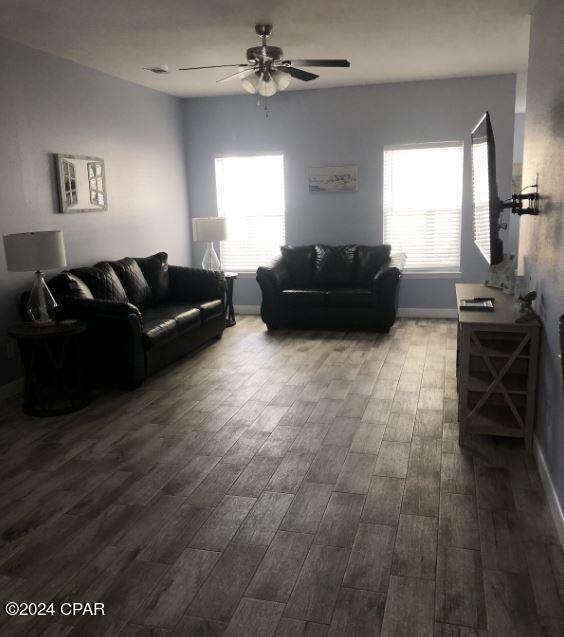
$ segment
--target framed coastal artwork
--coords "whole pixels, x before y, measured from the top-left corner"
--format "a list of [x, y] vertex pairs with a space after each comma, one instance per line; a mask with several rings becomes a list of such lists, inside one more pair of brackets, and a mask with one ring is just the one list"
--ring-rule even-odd
[[358, 188], [358, 169], [357, 165], [343, 165], [337, 166], [309, 167], [309, 192], [345, 193], [352, 192], [356, 192]]

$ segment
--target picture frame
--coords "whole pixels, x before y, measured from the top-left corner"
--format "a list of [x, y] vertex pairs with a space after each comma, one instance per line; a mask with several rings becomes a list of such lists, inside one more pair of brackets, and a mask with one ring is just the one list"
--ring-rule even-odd
[[309, 167], [308, 178], [309, 192], [344, 193], [349, 193], [358, 191], [358, 166], [353, 164], [348, 165], [340, 165], [313, 167]]
[[63, 214], [108, 211], [108, 206], [104, 160], [98, 157], [66, 154], [55, 154], [57, 174], [57, 184], [59, 204], [59, 212]]

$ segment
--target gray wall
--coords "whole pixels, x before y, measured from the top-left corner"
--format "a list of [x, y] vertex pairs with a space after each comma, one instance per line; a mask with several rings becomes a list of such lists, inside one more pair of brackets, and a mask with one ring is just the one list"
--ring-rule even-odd
[[[69, 266], [90, 264], [98, 260], [149, 254], [159, 250], [168, 250], [172, 263], [189, 264], [188, 214], [180, 100], [103, 74], [43, 53], [0, 39], [0, 234], [37, 230], [60, 229], [64, 230]], [[105, 159], [109, 208], [107, 212], [57, 215], [51, 154], [57, 152], [100, 156]], [[8, 359], [6, 327], [18, 320], [15, 303], [19, 293], [31, 284], [31, 274], [7, 273], [3, 253], [0, 262], [0, 386], [20, 375], [16, 358]]]
[[520, 258], [525, 258], [526, 272], [531, 278], [530, 289], [536, 289], [539, 294], [538, 310], [544, 326], [538, 408], [537, 435], [560, 500], [564, 505], [564, 395], [562, 374], [558, 357], [560, 350], [558, 331], [558, 318], [564, 311], [564, 62], [562, 46], [564, 34], [564, 5], [561, 0], [540, 0], [533, 15], [528, 79], [524, 158], [524, 184], [535, 183], [538, 172], [541, 197], [541, 214], [536, 218], [523, 218], [521, 223]]
[[[184, 102], [185, 132], [188, 166], [190, 206], [193, 216], [217, 215], [213, 159], [217, 155], [282, 151], [285, 159], [286, 205], [286, 238], [288, 243], [301, 244], [323, 242], [336, 244], [350, 242], [379, 243], [382, 239], [382, 156], [384, 144], [460, 140], [466, 141], [465, 153], [462, 246], [462, 281], [482, 281], [488, 268], [472, 241], [471, 206], [470, 131], [486, 108], [492, 114], [497, 146], [500, 196], [510, 196], [515, 98], [515, 75], [377, 85], [347, 88], [287, 92], [277, 95], [269, 101], [268, 120], [253, 96], [244, 95], [221, 98], [188, 99]], [[454, 279], [403, 279], [399, 305], [414, 308], [454, 308]], [[359, 192], [352, 194], [308, 193], [307, 166], [341, 163], [359, 164]], [[235, 299], [241, 305], [260, 304], [260, 292], [253, 278], [237, 280]], [[193, 252], [195, 265], [201, 261], [202, 246], [196, 243]]]

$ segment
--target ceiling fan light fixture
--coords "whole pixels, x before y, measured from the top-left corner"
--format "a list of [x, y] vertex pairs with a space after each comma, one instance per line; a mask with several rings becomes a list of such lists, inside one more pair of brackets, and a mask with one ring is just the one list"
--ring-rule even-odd
[[261, 96], [266, 97], [270, 97], [276, 94], [277, 90], [277, 84], [270, 75], [267, 79], [261, 78], [258, 85], [258, 92]]
[[261, 78], [258, 72], [254, 72], [241, 79], [241, 83], [243, 87], [247, 92], [251, 94], [256, 94], [258, 86], [261, 80]]
[[286, 89], [290, 83], [292, 77], [287, 73], [280, 71], [273, 71], [272, 78], [277, 87], [277, 91], [282, 91]]

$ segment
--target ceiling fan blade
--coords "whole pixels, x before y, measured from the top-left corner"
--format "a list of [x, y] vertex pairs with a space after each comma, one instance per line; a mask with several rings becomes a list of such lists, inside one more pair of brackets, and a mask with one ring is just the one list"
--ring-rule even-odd
[[229, 75], [216, 81], [216, 83], [220, 83], [225, 82], [256, 70], [254, 66], [248, 66], [248, 68], [243, 69], [235, 73]]
[[291, 60], [285, 60], [282, 64], [287, 64], [295, 66], [306, 66], [329, 67], [350, 67], [350, 62], [345, 59], [311, 59], [313, 60], [305, 59], [293, 59]]
[[304, 81], [310, 81], [315, 79], [319, 77], [318, 75], [290, 66], [275, 66], [276, 70], [284, 72], [289, 74], [294, 78]]
[[191, 67], [186, 67], [180, 68], [177, 70], [193, 70], [208, 69], [217, 68], [232, 67], [249, 66], [246, 64], [225, 64], [223, 65], [213, 65], [209, 66]]

